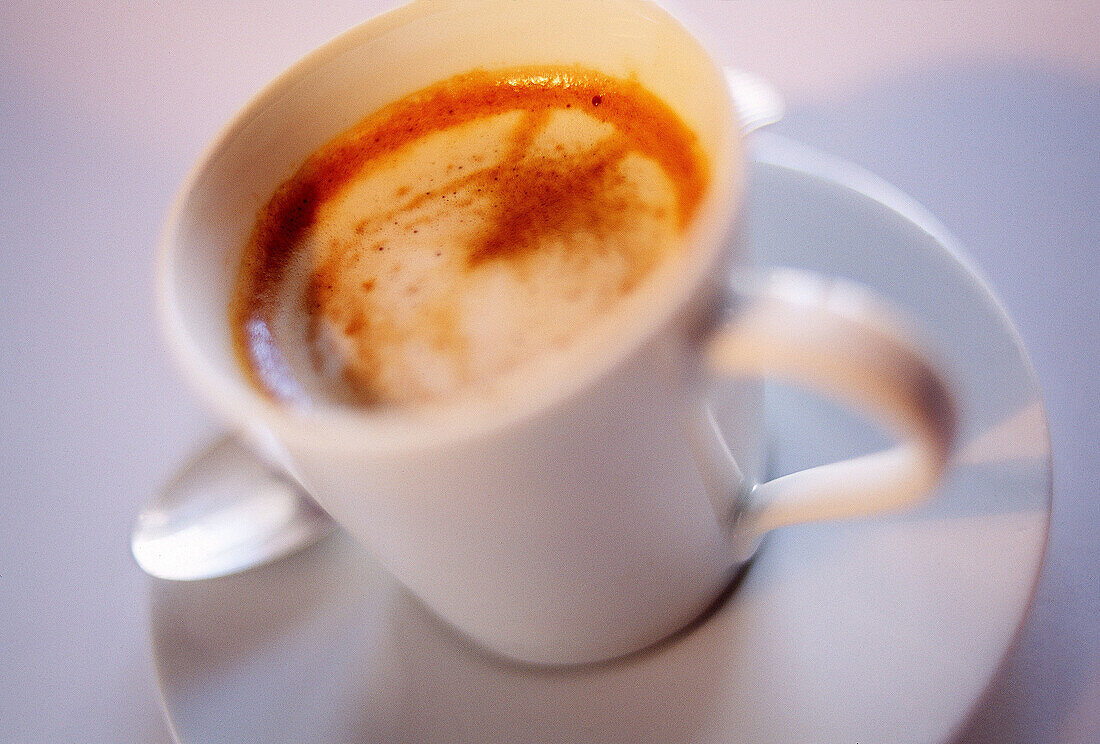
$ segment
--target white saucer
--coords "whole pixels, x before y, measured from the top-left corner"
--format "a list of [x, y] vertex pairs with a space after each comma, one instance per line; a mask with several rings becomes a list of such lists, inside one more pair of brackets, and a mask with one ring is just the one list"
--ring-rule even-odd
[[[920, 321], [956, 383], [961, 402], [963, 449], [937, 499], [929, 507], [899, 516], [790, 528], [773, 535], [734, 594], [706, 623], [657, 650], [617, 664], [558, 673], [507, 666], [468, 647], [412, 600], [361, 550], [342, 534], [278, 563], [236, 576], [196, 583], [150, 582], [153, 648], [167, 717], [181, 743], [518, 741], [593, 742], [929, 742], [946, 740], [963, 723], [1012, 643], [1031, 599], [1047, 536], [1051, 470], [1045, 414], [1028, 359], [1003, 309], [933, 218], [899, 192], [868, 174], [773, 135], [757, 135], [750, 226], [760, 264], [803, 267], [864, 282], [912, 313]], [[878, 436], [854, 418], [816, 399], [779, 387], [770, 390], [768, 412], [776, 474], [871, 448]]]

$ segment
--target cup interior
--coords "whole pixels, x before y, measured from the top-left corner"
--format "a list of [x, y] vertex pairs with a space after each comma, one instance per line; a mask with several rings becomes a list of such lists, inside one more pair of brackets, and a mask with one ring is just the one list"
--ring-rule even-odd
[[[666, 307], [642, 314], [655, 326], [715, 262], [732, 208], [740, 194], [740, 149], [732, 106], [722, 72], [695, 38], [667, 12], [645, 0], [418, 0], [348, 31], [298, 62], [258, 94], [217, 137], [183, 188], [162, 240], [159, 295], [162, 315], [171, 347], [201, 389], [233, 414], [248, 420], [258, 412], [286, 423], [289, 414], [298, 426], [319, 415], [300, 416], [273, 406], [247, 383], [234, 352], [228, 310], [241, 256], [258, 213], [278, 186], [290, 178], [312, 152], [377, 108], [442, 79], [477, 68], [491, 69], [533, 64], [578, 64], [618, 77], [634, 77], [668, 103], [695, 132], [712, 161], [712, 184], [688, 236], [695, 246], [691, 267], [680, 267], [675, 278], [665, 278], [658, 294]], [[638, 322], [635, 337], [645, 334]]]

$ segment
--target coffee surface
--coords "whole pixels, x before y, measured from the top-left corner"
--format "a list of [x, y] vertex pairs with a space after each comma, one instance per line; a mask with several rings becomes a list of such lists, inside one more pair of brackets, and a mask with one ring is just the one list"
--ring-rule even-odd
[[315, 152], [259, 213], [239, 274], [230, 316], [238, 352], [253, 383], [274, 398], [373, 405], [401, 405], [433, 401], [485, 384], [567, 344], [636, 287], [658, 262], [683, 249], [680, 237], [694, 215], [708, 182], [708, 166], [692, 133], [668, 106], [639, 84], [571, 66], [471, 72], [436, 84], [383, 108]]

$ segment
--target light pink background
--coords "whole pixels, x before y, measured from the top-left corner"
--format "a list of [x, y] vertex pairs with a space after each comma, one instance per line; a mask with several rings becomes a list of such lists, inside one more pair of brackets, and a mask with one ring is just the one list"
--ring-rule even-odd
[[[145, 583], [128, 552], [129, 523], [139, 507], [182, 459], [219, 428], [195, 404], [164, 356], [152, 319], [152, 247], [175, 190], [206, 142], [252, 93], [301, 54], [393, 2], [196, 2], [179, 5], [112, 1], [57, 4], [0, 1], [0, 442], [0, 742], [170, 742], [158, 705], [145, 626]], [[1055, 503], [1050, 548], [1037, 600], [1020, 642], [960, 742], [1093, 742], [1100, 739], [1100, 534], [1097, 328], [1100, 191], [1100, 7], [1094, 2], [824, 2], [684, 0], [678, 4], [705, 27], [721, 61], [761, 73], [783, 89], [791, 112], [776, 130], [857, 162], [913, 194], [958, 235], [999, 290], [1034, 357], [1050, 413], [1055, 453]]]

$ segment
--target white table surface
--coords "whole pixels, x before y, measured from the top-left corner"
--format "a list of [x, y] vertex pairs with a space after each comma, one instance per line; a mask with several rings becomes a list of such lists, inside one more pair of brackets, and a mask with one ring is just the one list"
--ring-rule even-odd
[[[154, 244], [173, 194], [205, 143], [259, 87], [303, 53], [393, 2], [195, 2], [179, 5], [78, 0], [64, 5], [4, 0], [0, 2], [0, 522], [0, 742], [169, 742], [154, 684], [146, 624], [145, 580], [128, 553], [129, 528], [135, 510], [190, 452], [219, 430], [171, 369], [155, 331], [151, 284]], [[685, 0], [679, 4], [706, 27], [719, 60], [759, 72], [779, 84], [790, 110], [776, 131], [856, 162], [916, 197], [959, 238], [998, 291], [1030, 350], [1048, 404], [1055, 460], [1055, 493], [1050, 544], [1035, 602], [1018, 644], [957, 744], [1008, 742], [1084, 744], [1100, 740], [1100, 430], [1100, 329], [1100, 7], [1094, 2], [772, 2]]]

